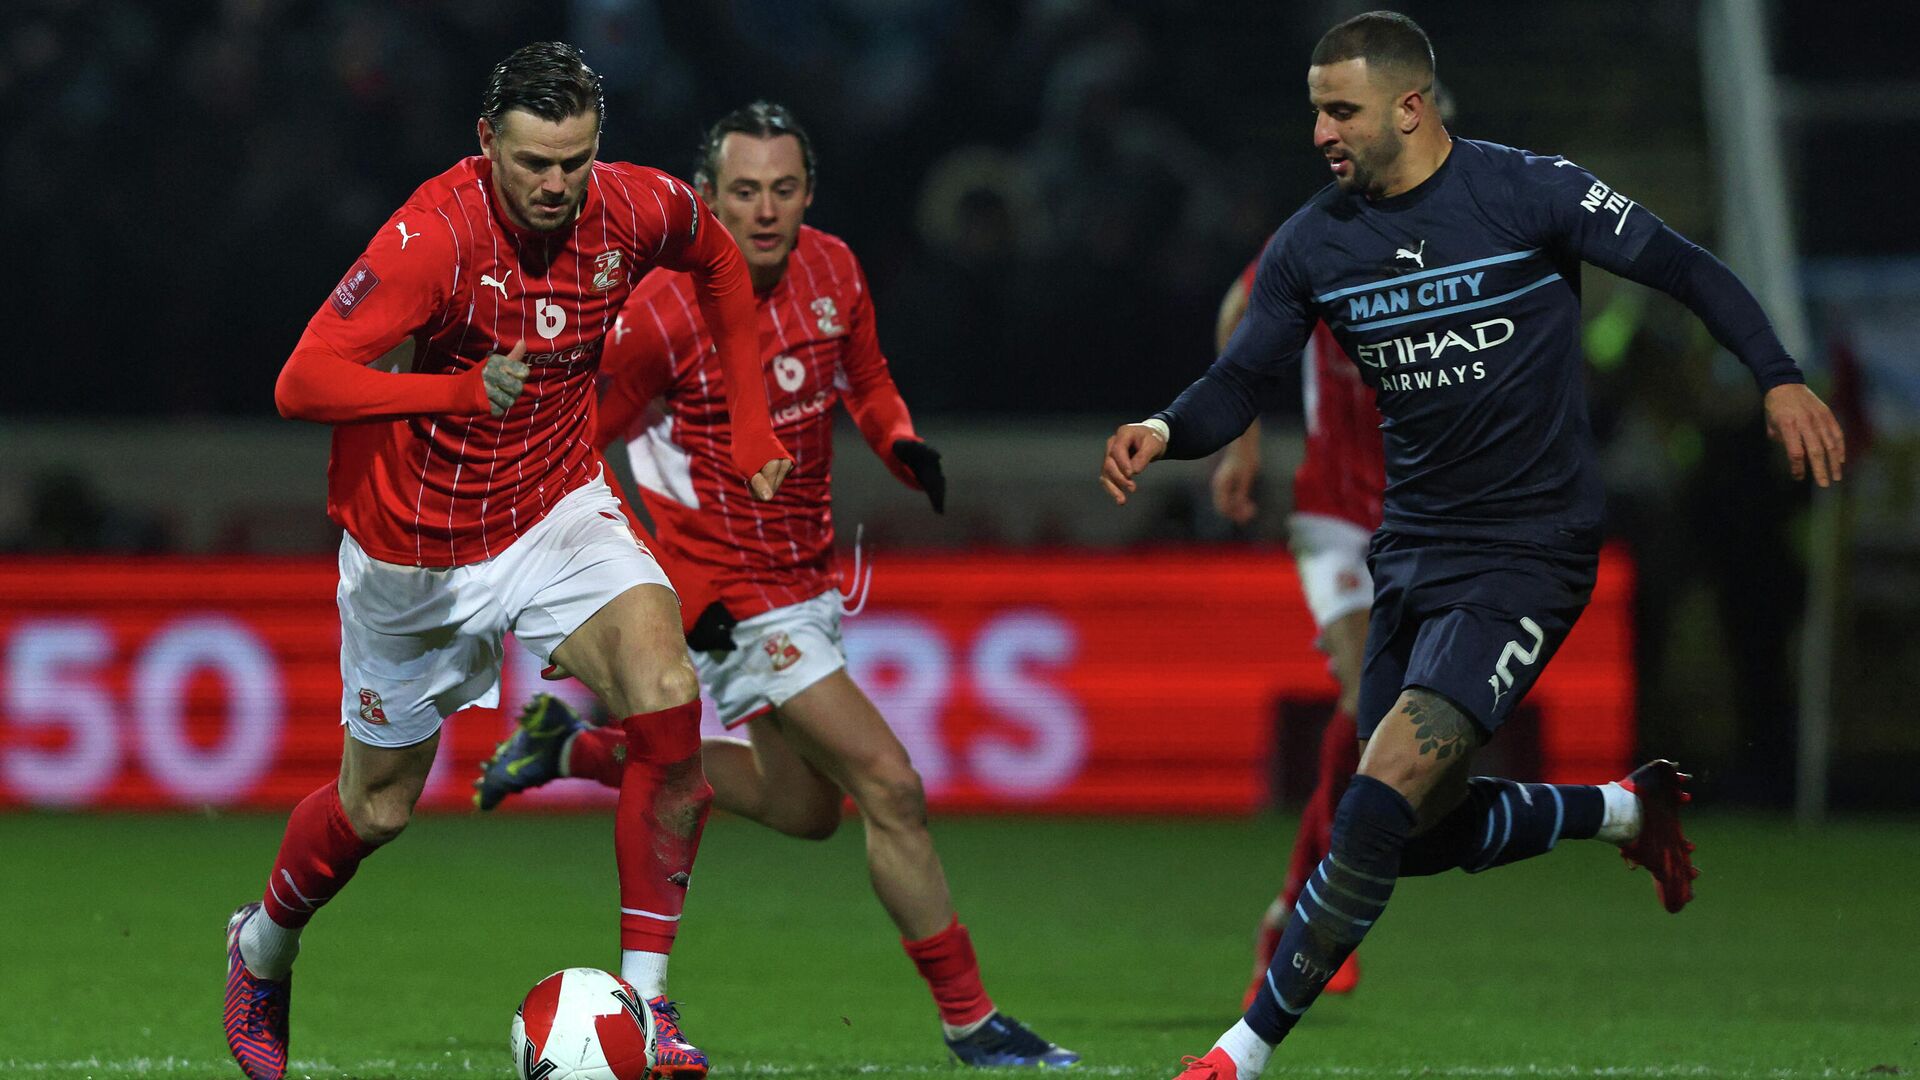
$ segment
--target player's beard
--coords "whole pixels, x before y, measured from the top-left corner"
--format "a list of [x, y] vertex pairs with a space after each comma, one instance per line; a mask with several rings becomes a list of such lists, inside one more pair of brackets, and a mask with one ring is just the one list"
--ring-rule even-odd
[[1389, 129], [1382, 133], [1379, 139], [1365, 153], [1355, 152], [1350, 155], [1352, 167], [1348, 191], [1356, 191], [1370, 199], [1380, 198], [1384, 195], [1385, 176], [1398, 161], [1404, 149], [1404, 141], [1395, 130]]
[[[517, 208], [521, 223], [531, 230], [537, 232], [554, 232], [565, 228], [575, 220], [582, 193], [570, 193], [563, 202], [552, 204], [541, 204], [535, 196], [521, 202]], [[556, 217], [536, 214], [535, 209], [544, 206], [562, 206], [566, 211]]]

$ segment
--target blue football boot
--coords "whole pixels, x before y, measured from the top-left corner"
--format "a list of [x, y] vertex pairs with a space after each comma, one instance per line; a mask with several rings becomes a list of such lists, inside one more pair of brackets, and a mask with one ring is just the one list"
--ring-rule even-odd
[[961, 1038], [947, 1038], [947, 1045], [961, 1064], [976, 1067], [1067, 1067], [1079, 1062], [1081, 1056], [1044, 1039], [1015, 1019], [997, 1010], [969, 1035]]
[[542, 693], [534, 696], [522, 710], [514, 733], [498, 745], [492, 756], [482, 763], [480, 776], [474, 781], [474, 804], [479, 810], [490, 811], [507, 797], [562, 777], [562, 757], [568, 738], [586, 728], [585, 724], [571, 707], [553, 695]]

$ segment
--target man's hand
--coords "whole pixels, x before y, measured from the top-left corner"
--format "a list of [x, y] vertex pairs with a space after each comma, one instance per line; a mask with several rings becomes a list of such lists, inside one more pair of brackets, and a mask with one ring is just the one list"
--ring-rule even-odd
[[946, 482], [941, 464], [941, 454], [926, 441], [918, 439], [896, 439], [890, 447], [894, 455], [910, 471], [921, 488], [927, 494], [936, 513], [944, 513]]
[[754, 498], [763, 502], [771, 500], [793, 467], [792, 459], [779, 458], [768, 461], [754, 476], [748, 478], [749, 487]]
[[1127, 424], [1118, 428], [1108, 441], [1099, 480], [1102, 486], [1118, 505], [1125, 505], [1128, 494], [1137, 490], [1133, 478], [1166, 452], [1166, 443], [1153, 429], [1141, 424]]
[[1211, 492], [1215, 509], [1236, 526], [1245, 526], [1257, 516], [1258, 508], [1251, 495], [1260, 470], [1257, 428], [1251, 429], [1233, 442], [1224, 452], [1211, 477]]
[[720, 600], [715, 600], [704, 609], [686, 636], [688, 647], [696, 651], [711, 653], [729, 653], [737, 648], [732, 633], [738, 621]]
[[1804, 479], [1810, 464], [1815, 483], [1822, 487], [1841, 480], [1846, 455], [1844, 433], [1829, 408], [1804, 384], [1782, 384], [1767, 391], [1764, 400], [1768, 436], [1785, 447], [1794, 479]]
[[487, 357], [482, 375], [493, 417], [503, 417], [521, 393], [531, 369], [522, 360], [527, 350], [523, 339], [506, 355], [492, 354]]

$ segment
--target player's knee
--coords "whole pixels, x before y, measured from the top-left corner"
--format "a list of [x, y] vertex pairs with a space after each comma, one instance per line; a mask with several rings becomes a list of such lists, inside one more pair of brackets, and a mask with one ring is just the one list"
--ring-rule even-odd
[[700, 689], [696, 672], [690, 663], [682, 653], [675, 658], [675, 662], [667, 665], [658, 673], [655, 688], [662, 701], [667, 702], [660, 707], [668, 708], [698, 699]]
[[899, 759], [878, 767], [865, 779], [862, 809], [870, 822], [886, 827], [923, 827], [926, 822], [926, 800], [922, 779], [907, 760]]
[[343, 792], [343, 806], [356, 833], [367, 844], [377, 847], [387, 844], [399, 836], [410, 822], [414, 800], [405, 792], [392, 788], [388, 788], [351, 796]]
[[839, 829], [842, 821], [841, 807], [837, 800], [830, 805], [822, 801], [809, 808], [805, 816], [794, 822], [788, 834], [797, 838], [818, 841], [824, 841], [835, 835]]
[[620, 706], [629, 714], [655, 712], [676, 707], [697, 699], [699, 692], [698, 676], [682, 651], [674, 656], [650, 660], [638, 658], [630, 666], [628, 675], [620, 681], [620, 690], [625, 700]]

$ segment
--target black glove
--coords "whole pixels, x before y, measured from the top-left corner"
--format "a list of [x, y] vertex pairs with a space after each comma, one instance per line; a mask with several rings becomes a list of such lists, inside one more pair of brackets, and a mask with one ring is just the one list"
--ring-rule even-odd
[[929, 498], [935, 512], [943, 514], [946, 492], [946, 480], [940, 464], [941, 454], [926, 441], [915, 439], [898, 439], [892, 445], [892, 451], [896, 458], [909, 469]]
[[725, 653], [733, 652], [737, 646], [732, 637], [732, 632], [738, 621], [721, 601], [716, 600], [707, 606], [686, 635], [687, 645], [695, 651]]

